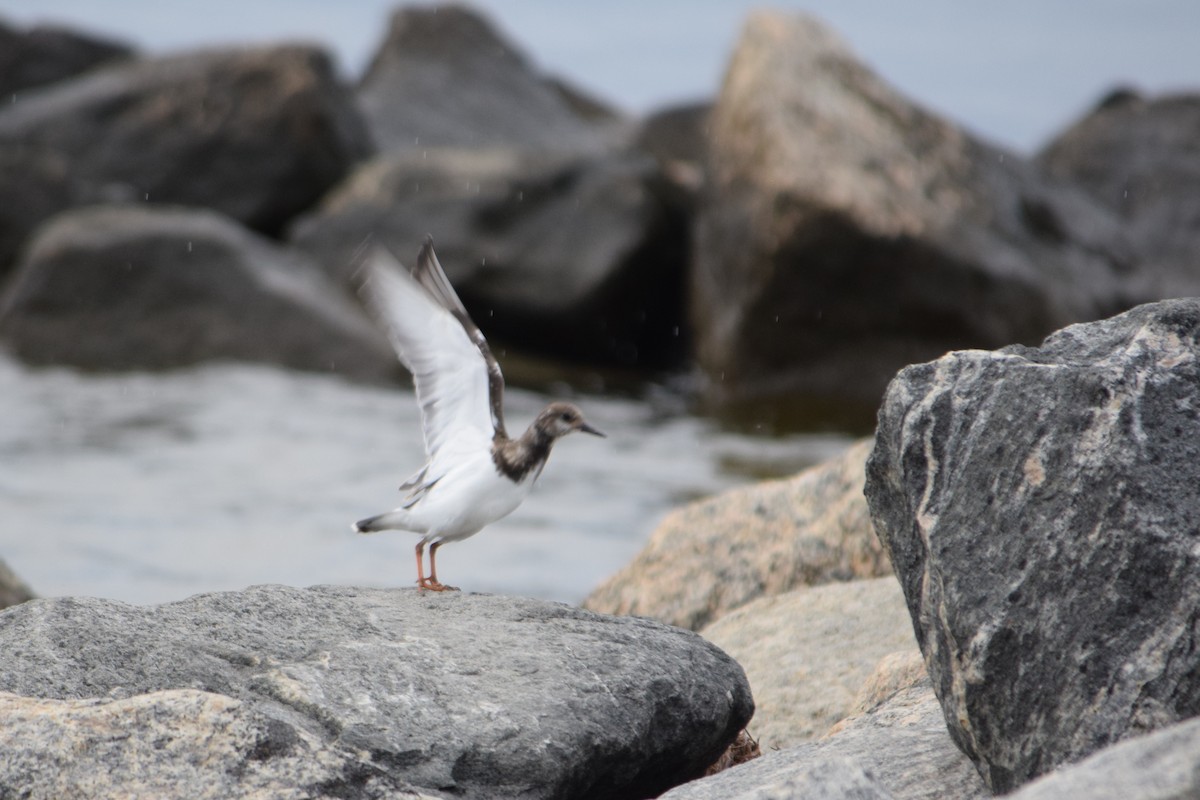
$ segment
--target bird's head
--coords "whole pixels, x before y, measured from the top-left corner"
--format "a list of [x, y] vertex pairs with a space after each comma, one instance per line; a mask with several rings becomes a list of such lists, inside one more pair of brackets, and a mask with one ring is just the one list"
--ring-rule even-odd
[[576, 431], [583, 432], [605, 438], [605, 434], [588, 424], [579, 408], [573, 404], [564, 402], [554, 402], [541, 411], [533, 426], [542, 433], [552, 438], [558, 438]]

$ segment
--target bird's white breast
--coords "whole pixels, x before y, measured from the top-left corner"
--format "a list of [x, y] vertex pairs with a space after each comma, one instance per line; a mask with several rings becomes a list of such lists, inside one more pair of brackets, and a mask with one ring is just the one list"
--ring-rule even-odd
[[516, 484], [498, 472], [489, 452], [477, 452], [469, 458], [459, 458], [412, 511], [425, 529], [430, 532], [437, 530], [445, 540], [462, 539], [474, 534], [487, 525], [509, 514], [517, 508], [528, 494], [534, 482], [531, 478]]

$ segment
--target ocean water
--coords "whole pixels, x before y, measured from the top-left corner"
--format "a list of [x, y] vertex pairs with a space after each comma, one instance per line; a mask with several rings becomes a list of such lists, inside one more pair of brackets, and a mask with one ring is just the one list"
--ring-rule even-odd
[[[85, 375], [69, 369], [29, 369], [0, 354], [0, 556], [41, 595], [89, 595], [147, 604], [260, 583], [410, 586], [415, 582], [414, 534], [401, 531], [359, 536], [350, 530], [352, 521], [399, 505], [398, 484], [423, 462], [419, 418], [413, 393], [261, 366], [216, 365], [156, 374]], [[466, 541], [450, 544], [439, 551], [439, 577], [465, 590], [519, 594], [576, 603], [637, 552], [662, 516], [677, 505], [771, 474], [786, 474], [839, 453], [850, 439], [832, 434], [769, 439], [724, 432], [703, 420], [678, 414], [643, 400], [583, 396], [574, 398], [607, 439], [575, 435], [559, 442], [537, 488], [516, 512]], [[506, 412], [510, 429], [521, 430], [549, 398], [536, 392], [509, 389]]]

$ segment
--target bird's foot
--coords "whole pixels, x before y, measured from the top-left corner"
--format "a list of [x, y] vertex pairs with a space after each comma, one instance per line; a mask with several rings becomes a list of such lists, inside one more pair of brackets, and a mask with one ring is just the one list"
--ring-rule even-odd
[[424, 578], [418, 581], [418, 588], [421, 590], [427, 590], [439, 592], [448, 591], [460, 591], [455, 587], [443, 584], [431, 578]]

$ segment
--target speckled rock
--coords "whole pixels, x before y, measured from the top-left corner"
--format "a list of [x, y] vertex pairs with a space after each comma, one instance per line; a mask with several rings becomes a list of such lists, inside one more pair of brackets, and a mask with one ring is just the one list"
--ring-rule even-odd
[[696, 630], [760, 596], [779, 594], [800, 586], [891, 574], [890, 567], [872, 529], [862, 493], [864, 463], [871, 446], [867, 440], [850, 447], [843, 456], [786, 480], [767, 482], [732, 491], [679, 509], [663, 520], [637, 558], [591, 593], [583, 606], [600, 612], [646, 616]]
[[[194, 753], [197, 780], [250, 788], [260, 775], [256, 762], [266, 759], [306, 777], [294, 788], [318, 793], [328, 771], [341, 777], [330, 792], [347, 799], [411, 789], [466, 798], [565, 798], [650, 797], [704, 771], [745, 726], [754, 708], [745, 676], [735, 661], [695, 634], [647, 620], [605, 617], [560, 604], [518, 598], [405, 590], [264, 586], [148, 607], [89, 598], [38, 599], [0, 612], [0, 691], [46, 700], [129, 701], [129, 706], [45, 708], [29, 725], [83, 742], [95, 733], [77, 728], [110, 720], [124, 709], [160, 722], [127, 730], [128, 739], [101, 748], [95, 766], [113, 762], [146, 775], [180, 773], [154, 735], [181, 720], [179, 751]], [[40, 740], [34, 753], [21, 761], [21, 774], [52, 770], [60, 745]], [[25, 784], [20, 775], [0, 788], [0, 796]], [[194, 694], [152, 695], [168, 690], [195, 690]]]
[[894, 576], [875, 579], [840, 582], [759, 598], [733, 611], [701, 630], [701, 635], [731, 655], [744, 668], [755, 698], [756, 712], [751, 731], [764, 751], [794, 746], [819, 737], [853, 710], [858, 692], [883, 656], [906, 647], [919, 658], [911, 623], [900, 587]]
[[189, 689], [157, 691], [116, 700], [93, 699], [59, 700], [24, 697], [0, 691], [0, 796], [35, 800], [57, 798], [188, 798], [194, 800], [337, 798], [415, 800], [422, 795], [397, 788], [377, 767], [357, 762], [304, 731], [283, 726], [227, 696]]
[[1192, 298], [1145, 305], [1108, 320], [1068, 327], [1047, 338], [1041, 347], [959, 352], [903, 370], [892, 383], [880, 412], [877, 443], [867, 467], [867, 495], [877, 530], [893, 559], [950, 732], [996, 792], [1011, 791], [1035, 777], [1118, 741], [1200, 714], [1200, 650], [1196, 649], [1200, 595], [1200, 408], [1200, 300]]

